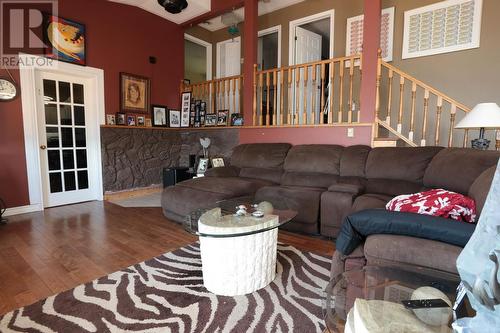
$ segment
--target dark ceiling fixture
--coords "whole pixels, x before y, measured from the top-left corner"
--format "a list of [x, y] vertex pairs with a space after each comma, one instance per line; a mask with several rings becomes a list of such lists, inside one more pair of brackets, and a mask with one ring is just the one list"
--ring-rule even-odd
[[158, 0], [158, 2], [161, 6], [165, 8], [166, 11], [173, 14], [177, 14], [179, 13], [186, 8], [187, 8], [188, 4], [187, 0]]

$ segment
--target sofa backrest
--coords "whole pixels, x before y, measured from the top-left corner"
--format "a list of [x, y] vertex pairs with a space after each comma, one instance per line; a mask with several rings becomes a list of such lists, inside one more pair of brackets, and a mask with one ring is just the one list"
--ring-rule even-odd
[[371, 147], [363, 145], [346, 146], [342, 153], [340, 164], [340, 177], [359, 177], [363, 178], [366, 176], [365, 172], [365, 168], [369, 153], [372, 149]]
[[[467, 195], [472, 185], [481, 174], [488, 169], [496, 165], [500, 156], [500, 152], [492, 151], [486, 151], [463, 148], [447, 148], [438, 153], [430, 163], [425, 173], [424, 180], [424, 186], [431, 188], [442, 188]], [[489, 191], [489, 187], [484, 190]]]
[[340, 162], [344, 147], [337, 145], [315, 144], [311, 145], [296, 145], [290, 149], [284, 163], [284, 173], [281, 181], [281, 185], [286, 186], [295, 186], [316, 187], [327, 188], [336, 182], [340, 173]]
[[234, 149], [231, 157], [230, 164], [241, 169], [239, 176], [249, 178], [261, 179], [279, 183], [283, 172], [283, 165], [288, 152], [291, 147], [291, 145], [287, 143], [259, 143], [257, 144], [243, 144], [236, 147]]
[[390, 195], [395, 195], [412, 193], [420, 191], [422, 187], [422, 183], [427, 167], [436, 154], [444, 148], [440, 147], [417, 147], [413, 148], [401, 147], [385, 147], [381, 148], [375, 148], [371, 150], [368, 156], [365, 169], [367, 181], [366, 190], [370, 193], [378, 193]]

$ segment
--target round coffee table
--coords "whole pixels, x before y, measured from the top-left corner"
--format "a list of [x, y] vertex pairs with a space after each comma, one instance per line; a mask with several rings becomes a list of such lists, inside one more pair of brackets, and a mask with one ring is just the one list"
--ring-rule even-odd
[[243, 197], [219, 202], [212, 207], [200, 209], [193, 212], [185, 219], [184, 228], [192, 234], [199, 236], [204, 286], [211, 292], [218, 295], [231, 296], [248, 294], [266, 286], [274, 279], [276, 274], [277, 234], [279, 227], [289, 222], [297, 215], [296, 211], [285, 209], [274, 209], [273, 213], [260, 218], [256, 218], [251, 216], [241, 217], [234, 216], [237, 206], [246, 205], [250, 214], [253, 210], [251, 207], [253, 203], [253, 197]]
[[[357, 327], [369, 326], [373, 332], [437, 332], [442, 333], [451, 332], [451, 326], [449, 322], [442, 325], [430, 325], [418, 318], [425, 316], [442, 316], [442, 311], [449, 312], [452, 308], [442, 308], [420, 309], [418, 317], [413, 310], [406, 309], [400, 301], [411, 299], [412, 294], [415, 289], [426, 286], [438, 289], [454, 302], [456, 289], [460, 281], [457, 276], [450, 274], [410, 267], [400, 268], [392, 267], [367, 266], [360, 270], [348, 271], [330, 282], [326, 289], [325, 312], [325, 319], [328, 332], [334, 333], [351, 332], [358, 332]], [[363, 328], [358, 331], [367, 331]]]

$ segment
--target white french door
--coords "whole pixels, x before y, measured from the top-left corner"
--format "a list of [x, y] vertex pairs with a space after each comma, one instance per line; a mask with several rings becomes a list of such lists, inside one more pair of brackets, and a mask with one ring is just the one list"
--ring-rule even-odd
[[[322, 36], [316, 33], [307, 30], [300, 27], [295, 27], [295, 64], [302, 64], [321, 60], [322, 48]], [[315, 122], [318, 122], [320, 114], [320, 90], [318, 93], [318, 86], [313, 86], [312, 75], [312, 67], [309, 67], [308, 72], [308, 79], [305, 88], [302, 79], [305, 77], [304, 72], [304, 68], [300, 70], [301, 83], [298, 90], [294, 93], [298, 94], [299, 102], [299, 110], [296, 110], [297, 117], [296, 122], [303, 124], [310, 122], [312, 110], [312, 99], [315, 98], [315, 113], [316, 117]], [[316, 72], [316, 77], [320, 77], [320, 67], [317, 66]], [[307, 109], [304, 109], [304, 97], [307, 101]], [[307, 120], [303, 118], [304, 113], [307, 117]], [[304, 94], [304, 89], [306, 90]]]
[[40, 163], [44, 207], [50, 207], [99, 199], [99, 174], [100, 170], [99, 161], [100, 147], [93, 134], [98, 132], [97, 114], [89, 107], [96, 105], [95, 98], [91, 92], [92, 80], [78, 77], [48, 72], [38, 71], [36, 75], [37, 99], [37, 122], [38, 126]]

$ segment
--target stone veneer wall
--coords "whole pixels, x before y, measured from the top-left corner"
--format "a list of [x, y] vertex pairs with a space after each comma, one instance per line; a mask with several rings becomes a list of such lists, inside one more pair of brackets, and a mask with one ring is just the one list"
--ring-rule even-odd
[[164, 167], [183, 166], [188, 166], [190, 154], [202, 155], [202, 148], [198, 139], [208, 137], [212, 142], [209, 150], [210, 156], [230, 157], [233, 148], [239, 143], [239, 129], [210, 129], [198, 130], [190, 129], [182, 130], [117, 128], [101, 127], [101, 136], [103, 172], [103, 183], [105, 192], [113, 192], [162, 184], [162, 171]]

